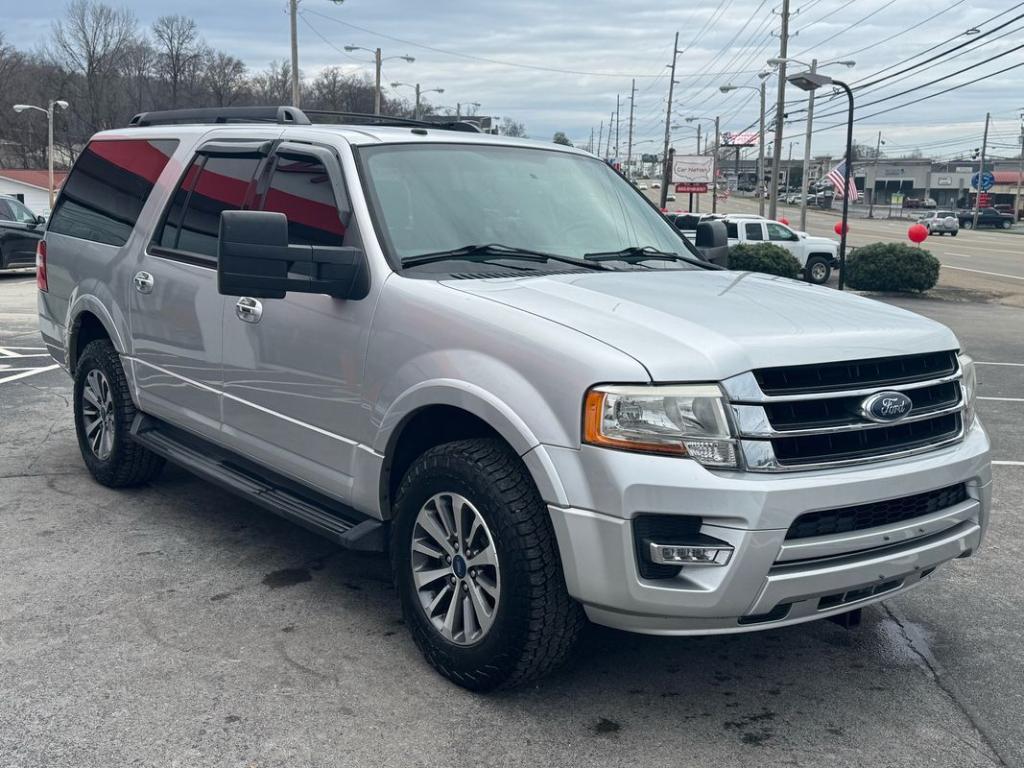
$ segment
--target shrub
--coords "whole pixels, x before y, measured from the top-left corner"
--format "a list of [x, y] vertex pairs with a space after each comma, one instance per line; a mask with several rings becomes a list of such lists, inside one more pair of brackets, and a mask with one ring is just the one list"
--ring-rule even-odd
[[886, 243], [878, 242], [859, 248], [849, 257], [846, 269], [846, 281], [851, 288], [861, 290], [907, 292], [923, 292], [935, 286], [939, 276], [940, 262], [926, 250], [903, 243]]
[[787, 250], [771, 243], [754, 244], [739, 244], [730, 249], [728, 262], [729, 269], [736, 270], [758, 272], [792, 278], [799, 278], [803, 269], [798, 260]]

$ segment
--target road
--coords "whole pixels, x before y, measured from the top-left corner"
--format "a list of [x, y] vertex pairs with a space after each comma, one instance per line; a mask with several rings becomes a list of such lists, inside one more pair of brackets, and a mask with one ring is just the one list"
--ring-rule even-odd
[[[995, 507], [987, 546], [976, 557], [948, 564], [921, 588], [865, 612], [863, 626], [851, 632], [828, 622], [720, 638], [651, 638], [592, 628], [570, 667], [526, 690], [478, 696], [447, 684], [426, 666], [402, 625], [384, 558], [349, 553], [175, 469], [148, 487], [116, 492], [95, 484], [84, 472], [70, 416], [70, 379], [38, 354], [33, 279], [28, 275], [0, 276], [0, 365], [0, 466], [0, 765], [5, 768], [147, 766], [517, 766], [807, 766], [1024, 766], [1024, 638], [1018, 626], [1024, 590], [1017, 575], [1024, 553], [1024, 368], [1024, 311], [1007, 306], [902, 298], [898, 302], [951, 324], [980, 361], [980, 409], [995, 442]], [[14, 367], [41, 371], [12, 380]]]

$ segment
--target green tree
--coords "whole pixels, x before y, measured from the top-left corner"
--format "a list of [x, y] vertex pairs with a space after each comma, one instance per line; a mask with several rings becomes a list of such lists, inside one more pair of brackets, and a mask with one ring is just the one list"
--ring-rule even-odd
[[569, 139], [565, 133], [561, 131], [556, 131], [553, 137], [553, 142], [558, 144], [571, 147], [574, 146], [570, 139]]

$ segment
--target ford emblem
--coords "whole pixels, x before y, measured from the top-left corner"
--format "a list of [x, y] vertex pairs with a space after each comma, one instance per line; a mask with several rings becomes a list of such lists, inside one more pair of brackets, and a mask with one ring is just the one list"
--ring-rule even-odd
[[861, 402], [861, 413], [864, 418], [876, 422], [889, 422], [896, 421], [905, 417], [910, 413], [913, 407], [913, 402], [907, 395], [896, 391], [883, 391], [871, 395]]

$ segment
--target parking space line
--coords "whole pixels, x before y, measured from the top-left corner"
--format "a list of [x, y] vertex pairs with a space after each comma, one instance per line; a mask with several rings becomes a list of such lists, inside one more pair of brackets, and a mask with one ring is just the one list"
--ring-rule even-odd
[[979, 396], [975, 399], [989, 401], [1019, 402], [1024, 402], [1024, 398], [1002, 397], [989, 397]]
[[1000, 362], [988, 362], [990, 361], [983, 362], [979, 361], [975, 361], [975, 365], [984, 365], [1003, 366], [1020, 367], [1024, 367], [1024, 363]]
[[964, 271], [999, 277], [1020, 280], [1024, 280], [1024, 276], [1015, 275], [1011, 275], [986, 271], [953, 266], [947, 264], [943, 264], [942, 267], [955, 270]]
[[56, 369], [59, 367], [56, 363], [52, 365], [20, 372], [0, 379], [0, 384], [6, 383], [12, 381], [34, 375]]
[[1024, 461], [993, 460], [991, 463], [994, 465], [1009, 466], [1024, 466]]

